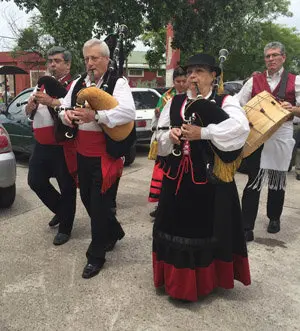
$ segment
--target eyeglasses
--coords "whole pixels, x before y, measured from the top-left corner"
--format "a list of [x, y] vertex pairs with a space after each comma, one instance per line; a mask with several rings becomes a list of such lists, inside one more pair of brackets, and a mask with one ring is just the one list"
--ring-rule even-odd
[[99, 59], [104, 58], [105, 58], [104, 56], [100, 56], [96, 57], [97, 56], [92, 56], [88, 57], [88, 56], [84, 58], [85, 63], [88, 63], [90, 61], [94, 63], [98, 61]]
[[51, 64], [53, 62], [57, 64], [64, 62], [64, 60], [59, 58], [52, 58], [54, 59], [49, 59], [48, 58], [47, 63]]
[[284, 55], [280, 53], [275, 53], [273, 54], [269, 54], [264, 56], [266, 60], [267, 59], [270, 59], [271, 57], [274, 58], [278, 58], [276, 57]]

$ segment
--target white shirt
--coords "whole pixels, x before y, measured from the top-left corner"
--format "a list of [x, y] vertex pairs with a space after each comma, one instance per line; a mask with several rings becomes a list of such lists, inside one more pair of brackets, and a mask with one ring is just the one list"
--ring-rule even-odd
[[[105, 110], [97, 111], [99, 118], [98, 123], [102, 123], [106, 124], [110, 128], [120, 125], [125, 124], [134, 120], [136, 116], [136, 111], [134, 102], [130, 87], [126, 78], [119, 78], [116, 83], [113, 93], [113, 95], [116, 99], [118, 101], [118, 105], [114, 108], [109, 110]], [[79, 78], [73, 82], [68, 93], [63, 100], [62, 105], [64, 107], [71, 107], [71, 98], [74, 87]], [[64, 110], [59, 114], [65, 125], [66, 123], [64, 120]], [[91, 83], [87, 76], [85, 80], [87, 88]], [[96, 86], [100, 88], [102, 82], [101, 78]]]
[[[250, 131], [249, 124], [244, 111], [239, 104], [240, 103], [230, 95], [224, 98], [222, 108], [230, 117], [218, 124], [209, 124], [208, 126], [201, 129], [201, 139], [205, 140], [209, 140], [219, 149], [223, 151], [232, 151], [243, 147]], [[159, 142], [158, 149], [158, 155], [165, 156], [171, 153], [173, 148], [173, 144], [169, 137], [170, 130], [167, 131], [159, 130], [156, 137]], [[158, 127], [170, 127], [170, 109], [172, 100], [169, 100], [161, 112], [158, 123]], [[211, 93], [205, 98], [207, 99], [210, 97]]]

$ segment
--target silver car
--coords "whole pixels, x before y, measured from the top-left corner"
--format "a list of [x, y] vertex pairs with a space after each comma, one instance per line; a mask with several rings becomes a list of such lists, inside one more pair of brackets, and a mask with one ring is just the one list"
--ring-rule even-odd
[[13, 154], [11, 143], [7, 132], [0, 122], [0, 208], [6, 208], [10, 207], [13, 203], [15, 199], [16, 193], [16, 162], [14, 152]]

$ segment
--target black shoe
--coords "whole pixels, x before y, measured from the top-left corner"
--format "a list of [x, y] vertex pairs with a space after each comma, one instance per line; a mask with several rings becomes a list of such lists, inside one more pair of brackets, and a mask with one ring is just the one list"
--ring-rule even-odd
[[158, 208], [156, 207], [154, 211], [153, 209], [152, 213], [151, 211], [149, 215], [154, 218], [156, 218], [158, 212]]
[[247, 242], [250, 242], [254, 240], [254, 235], [252, 230], [247, 230], [249, 231], [245, 231], [245, 238]]
[[280, 231], [280, 220], [270, 220], [267, 230], [268, 233], [276, 233]]
[[300, 180], [300, 174], [297, 174], [296, 176], [296, 180]]
[[65, 243], [70, 239], [70, 235], [69, 235], [62, 233], [57, 233], [55, 237], [54, 236], [53, 244], [56, 245], [61, 245]]
[[48, 224], [50, 227], [54, 227], [58, 225], [60, 222], [57, 216], [55, 215]]
[[125, 236], [125, 232], [121, 229], [118, 235], [115, 239], [113, 239], [106, 244], [105, 249], [106, 252], [111, 251], [113, 250], [118, 240], [120, 240]]
[[83, 278], [88, 279], [93, 277], [97, 275], [100, 271], [103, 266], [104, 262], [101, 264], [95, 264], [87, 263], [83, 270], [82, 277]]

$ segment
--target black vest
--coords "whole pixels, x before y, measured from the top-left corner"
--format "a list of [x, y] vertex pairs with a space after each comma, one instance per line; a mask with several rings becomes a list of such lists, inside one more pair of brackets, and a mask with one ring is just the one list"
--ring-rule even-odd
[[[109, 155], [115, 158], [119, 158], [120, 157], [125, 156], [130, 152], [130, 148], [135, 144], [136, 138], [136, 132], [135, 125], [130, 134], [124, 140], [120, 141], [115, 141], [112, 139], [103, 131], [106, 141], [106, 150]], [[71, 98], [71, 105], [74, 106], [76, 105], [76, 95], [81, 89], [86, 87], [85, 80], [87, 74], [83, 74], [76, 83], [73, 90]], [[111, 95], [113, 95], [114, 89], [117, 81], [120, 77], [112, 73], [107, 84], [107, 88], [104, 90]], [[103, 88], [106, 81], [109, 73], [107, 71], [103, 78], [103, 82], [100, 88]]]
[[[234, 151], [226, 152], [222, 151], [217, 148], [208, 140], [198, 140], [196, 141], [190, 141], [190, 155], [193, 166], [193, 175], [196, 181], [205, 181], [207, 178], [207, 167], [209, 163], [211, 167], [213, 167], [214, 161], [214, 152], [220, 157], [223, 162], [228, 163], [234, 161], [240, 154], [242, 149]], [[198, 100], [187, 104], [184, 112], [185, 120], [191, 119], [193, 124], [198, 126], [205, 127], [210, 124], [217, 124], [229, 118], [228, 114], [221, 108], [225, 95], [215, 97], [215, 102], [204, 99]], [[170, 111], [170, 123], [171, 127], [180, 127], [184, 122], [180, 112], [184, 102], [187, 98], [186, 94], [177, 94], [172, 100]], [[176, 174], [183, 155], [183, 153], [179, 157], [172, 154], [169, 155], [163, 167], [166, 172], [169, 171], [171, 176]]]

